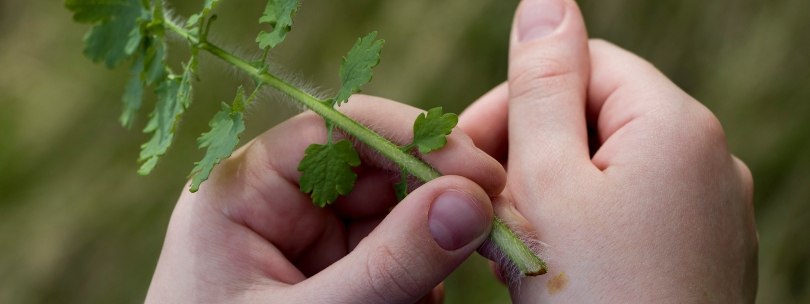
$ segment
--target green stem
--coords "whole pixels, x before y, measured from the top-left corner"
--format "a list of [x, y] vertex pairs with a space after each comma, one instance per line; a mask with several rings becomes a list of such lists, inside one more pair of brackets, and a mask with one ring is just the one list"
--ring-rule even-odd
[[227, 62], [250, 75], [259, 79], [267, 85], [291, 97], [336, 126], [373, 148], [400, 166], [407, 169], [409, 173], [426, 182], [430, 181], [441, 176], [439, 172], [414, 156], [399, 149], [399, 147], [331, 107], [324, 101], [320, 100], [301, 90], [268, 73], [259, 73], [260, 69], [254, 66], [246, 60], [239, 58], [216, 46], [207, 42], [200, 43], [196, 37], [191, 36], [187, 30], [167, 20], [167, 28], [194, 43], [199, 43], [198, 47]]
[[547, 264], [532, 251], [496, 216], [493, 221], [493, 228], [490, 234], [490, 238], [509, 258], [519, 269], [522, 273], [531, 276], [541, 275], [547, 273]]
[[[338, 111], [327, 102], [316, 98], [298, 88], [287, 83], [255, 66], [246, 60], [239, 58], [216, 46], [206, 41], [201, 42], [184, 28], [167, 19], [165, 23], [167, 28], [181, 36], [198, 47], [231, 64], [244, 72], [294, 99], [326, 120], [328, 125], [336, 126], [374, 149], [410, 173], [426, 183], [441, 176], [439, 172], [424, 162], [403, 149]], [[544, 270], [546, 265], [507, 227], [495, 217], [491, 234], [493, 240], [518, 267], [524, 274], [529, 275], [541, 274], [537, 265], [541, 265]]]

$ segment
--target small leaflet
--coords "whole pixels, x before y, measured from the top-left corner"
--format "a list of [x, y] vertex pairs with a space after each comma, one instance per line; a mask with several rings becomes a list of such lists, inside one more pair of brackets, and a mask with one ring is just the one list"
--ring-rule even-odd
[[339, 106], [343, 102], [347, 102], [350, 96], [354, 93], [359, 93], [362, 85], [371, 81], [373, 76], [372, 69], [378, 65], [380, 61], [380, 55], [384, 40], [375, 40], [377, 33], [376, 31], [369, 34], [365, 37], [357, 40], [354, 46], [349, 52], [347, 56], [343, 58], [340, 70], [340, 76], [343, 84], [341, 89], [332, 102]]
[[429, 110], [427, 113], [420, 114], [415, 121], [413, 129], [414, 133], [414, 140], [410, 147], [418, 146], [420, 152], [426, 154], [442, 148], [447, 142], [446, 135], [451, 134], [452, 130], [458, 123], [458, 116], [452, 113], [442, 114], [442, 108], [438, 107]]
[[191, 15], [187, 22], [186, 26], [191, 27], [197, 24], [201, 20], [205, 18], [215, 7], [219, 4], [220, 0], [206, 0], [202, 12], [195, 14]]
[[157, 87], [156, 92], [159, 100], [150, 116], [150, 120], [144, 130], [144, 133], [154, 133], [152, 138], [146, 143], [141, 146], [142, 150], [140, 154], [139, 162], [144, 162], [138, 172], [140, 175], [146, 175], [150, 173], [157, 163], [158, 158], [166, 153], [171, 144], [177, 123], [180, 116], [190, 104], [191, 85], [190, 84], [191, 72], [187, 64], [183, 77], [173, 76], [169, 77]]
[[169, 72], [165, 60], [166, 55], [165, 46], [161, 38], [154, 38], [150, 37], [145, 41], [148, 45], [143, 64], [144, 66], [141, 75], [141, 79], [143, 86], [149, 86], [161, 83], [168, 77]]
[[[207, 148], [205, 156], [200, 162], [196, 162], [194, 167], [189, 177], [193, 177], [190, 192], [197, 192], [202, 182], [206, 181], [209, 177], [212, 170], [221, 160], [229, 158], [238, 143], [240, 139], [240, 135], [245, 129], [243, 118], [243, 113], [236, 111], [225, 103], [222, 103], [222, 111], [218, 112], [209, 123], [212, 131], [202, 134], [197, 141], [199, 148]], [[243, 97], [241, 86], [237, 96], [237, 100], [244, 98]]]
[[400, 183], [395, 184], [395, 192], [399, 203], [400, 202], [408, 195], [408, 189], [407, 172], [406, 170], [401, 168], [402, 179]]
[[269, 0], [265, 9], [263, 16], [260, 18], [259, 23], [266, 23], [273, 27], [272, 32], [261, 31], [257, 38], [256, 42], [260, 44], [260, 49], [266, 49], [268, 46], [272, 48], [282, 42], [290, 31], [293, 23], [293, 17], [299, 7], [298, 0]]
[[74, 13], [74, 20], [83, 23], [90, 23], [94, 25], [84, 38], [85, 42], [84, 54], [94, 62], [104, 62], [108, 68], [114, 68], [122, 63], [132, 56], [143, 38], [140, 22], [149, 21], [152, 17], [149, 9], [143, 6], [143, 2], [138, 0], [67, 0], [64, 5]]
[[306, 155], [300, 163], [297, 169], [304, 172], [299, 181], [301, 192], [310, 193], [315, 205], [321, 207], [334, 203], [339, 195], [347, 195], [352, 191], [357, 177], [352, 168], [360, 165], [359, 155], [352, 146], [351, 142], [347, 140], [342, 140], [334, 144], [331, 140], [325, 145], [311, 144], [305, 151]]
[[124, 109], [119, 119], [119, 120], [124, 128], [131, 129], [135, 116], [140, 109], [142, 104], [143, 88], [141, 77], [144, 67], [144, 62], [145, 52], [139, 52], [130, 68], [130, 78], [126, 85], [124, 94], [122, 101], [124, 105]]

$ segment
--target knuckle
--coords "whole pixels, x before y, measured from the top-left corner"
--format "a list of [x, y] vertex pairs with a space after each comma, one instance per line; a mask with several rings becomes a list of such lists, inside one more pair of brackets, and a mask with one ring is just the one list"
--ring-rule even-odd
[[695, 122], [698, 127], [697, 132], [700, 139], [711, 148], [726, 148], [726, 137], [722, 125], [716, 116], [707, 108], [701, 105], [696, 112]]
[[368, 284], [380, 300], [384, 302], [398, 302], [399, 299], [406, 298], [415, 299], [421, 297], [421, 293], [424, 283], [419, 280], [411, 271], [408, 266], [414, 264], [412, 260], [416, 258], [412, 256], [403, 248], [383, 244], [375, 251], [370, 254], [366, 260], [366, 269]]
[[753, 193], [754, 181], [752, 172], [749, 168], [743, 161], [736, 157], [733, 157], [740, 176], [742, 183], [746, 202], [753, 204]]
[[559, 93], [561, 89], [566, 88], [566, 76], [574, 73], [574, 67], [558, 59], [533, 56], [519, 61], [521, 63], [512, 74], [510, 81], [510, 91], [512, 99], [517, 98], [526, 97], [532, 99], [545, 98]]

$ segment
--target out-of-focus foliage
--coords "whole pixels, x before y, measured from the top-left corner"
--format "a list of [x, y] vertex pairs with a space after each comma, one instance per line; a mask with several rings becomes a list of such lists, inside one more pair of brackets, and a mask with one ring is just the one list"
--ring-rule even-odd
[[[0, 0], [0, 167], [0, 303], [130, 303], [142, 301], [159, 254], [169, 217], [193, 161], [201, 159], [204, 151], [196, 149], [195, 138], [211, 129], [206, 125], [239, 84], [250, 83], [250, 78], [233, 78], [234, 72], [210, 56], [201, 55], [202, 82], [194, 89], [195, 103], [179, 126], [172, 150], [148, 178], [137, 175], [138, 146], [148, 140], [148, 134], [122, 129], [117, 120], [128, 75], [126, 68], [110, 72], [102, 65], [95, 65], [82, 56], [82, 37], [89, 27], [75, 23], [61, 1], [29, 0]], [[761, 239], [759, 303], [810, 303], [810, 77], [810, 1], [802, 0], [656, 0], [580, 0], [591, 36], [607, 39], [651, 61], [681, 87], [713, 110], [725, 127], [731, 150], [749, 165], [755, 177], [757, 221]], [[296, 15], [296, 33], [271, 52], [271, 60], [284, 67], [286, 76], [306, 86], [340, 89], [338, 60], [356, 38], [377, 29], [387, 43], [382, 62], [375, 70], [375, 81], [364, 87], [364, 92], [428, 108], [442, 105], [447, 112], [459, 112], [469, 103], [505, 79], [509, 29], [517, 0], [420, 0], [398, 1], [368, 0], [306, 0]], [[242, 45], [232, 51], [256, 58], [255, 35], [267, 26], [256, 23], [264, 11], [264, 0], [222, 1], [216, 9], [220, 17], [209, 38], [223, 45]], [[508, 303], [507, 291], [489, 275], [485, 261], [476, 256], [446, 281], [448, 303]], [[243, 143], [299, 111], [278, 95], [264, 92], [246, 112], [248, 119]], [[171, 0], [172, 7], [179, 15], [188, 16], [200, 10], [203, 0]], [[181, 40], [170, 49], [169, 63], [178, 71], [189, 55]], [[145, 92], [144, 109], [154, 108], [154, 94]], [[146, 119], [135, 119], [133, 130], [145, 127]]]

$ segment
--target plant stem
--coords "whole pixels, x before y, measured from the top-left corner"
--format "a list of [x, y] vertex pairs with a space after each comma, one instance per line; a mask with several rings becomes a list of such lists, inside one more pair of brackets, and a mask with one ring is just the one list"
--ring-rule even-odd
[[547, 273], [547, 264], [532, 251], [496, 216], [493, 220], [493, 228], [490, 235], [490, 239], [499, 247], [518, 268], [523, 274], [531, 276], [541, 275]]
[[441, 176], [439, 172], [414, 156], [403, 151], [399, 147], [333, 108], [328, 104], [268, 73], [259, 73], [259, 69], [246, 60], [239, 58], [212, 44], [206, 42], [200, 43], [196, 37], [190, 36], [187, 30], [171, 22], [166, 21], [167, 28], [187, 39], [192, 43], [199, 43], [198, 47], [231, 64], [252, 76], [261, 80], [267, 85], [291, 97], [336, 126], [373, 148], [392, 161], [407, 170], [411, 174], [426, 182], [430, 181]]
[[[167, 18], [165, 22], [166, 28], [176, 33], [198, 47], [227, 62], [257, 79], [294, 99], [326, 120], [328, 125], [332, 125], [338, 127], [380, 153], [398, 165], [406, 171], [423, 181], [428, 182], [441, 176], [439, 172], [429, 165], [409, 153], [405, 150], [341, 113], [325, 101], [320, 100], [272, 75], [262, 71], [248, 61], [235, 56], [220, 48], [206, 41], [201, 41], [192, 35], [184, 28], [174, 23]], [[491, 238], [518, 267], [525, 275], [536, 275], [545, 273], [545, 263], [538, 257], [511, 231], [496, 217], [493, 222], [493, 229], [491, 233]]]

